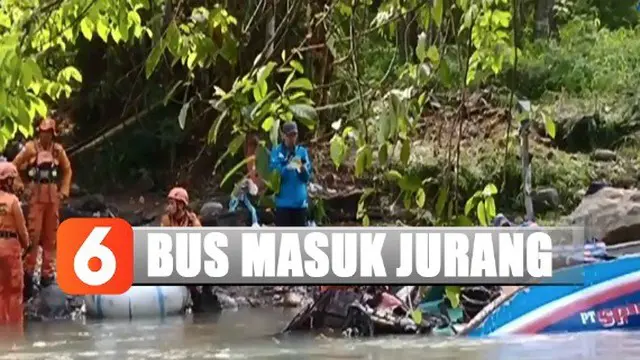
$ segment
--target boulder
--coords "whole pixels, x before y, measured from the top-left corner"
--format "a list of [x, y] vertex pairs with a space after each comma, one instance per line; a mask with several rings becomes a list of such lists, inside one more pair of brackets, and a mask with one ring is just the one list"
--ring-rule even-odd
[[552, 209], [556, 209], [560, 204], [560, 197], [558, 191], [554, 188], [541, 188], [533, 191], [531, 195], [534, 208], [537, 212], [541, 212]]
[[638, 240], [640, 232], [640, 189], [625, 189], [609, 187], [604, 187], [593, 193], [585, 196], [579, 205], [564, 221], [570, 225], [587, 226], [587, 234], [603, 241], [608, 245], [618, 244], [630, 241]]
[[203, 218], [207, 218], [214, 217], [224, 211], [224, 207], [220, 202], [214, 201], [206, 201], [202, 206], [200, 210], [199, 215]]
[[27, 310], [27, 318], [30, 320], [37, 320], [42, 321], [51, 320], [72, 319], [75, 313], [81, 311], [82, 303], [81, 298], [72, 296], [65, 294], [55, 283], [47, 287], [40, 289], [34, 297], [26, 304]]
[[82, 188], [78, 185], [74, 183], [73, 183], [70, 188], [70, 197], [75, 198], [83, 196], [88, 195], [88, 192]]
[[604, 162], [613, 161], [617, 160], [617, 153], [614, 151], [606, 149], [596, 149], [592, 154], [592, 158], [596, 161], [600, 161]]

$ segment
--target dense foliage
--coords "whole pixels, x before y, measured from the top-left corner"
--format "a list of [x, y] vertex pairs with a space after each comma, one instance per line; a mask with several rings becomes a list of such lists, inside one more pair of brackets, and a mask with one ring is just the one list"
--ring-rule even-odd
[[[103, 181], [137, 179], [140, 167], [152, 172], [157, 179], [200, 173], [209, 178], [213, 169], [217, 185], [223, 186], [239, 176], [248, 160], [242, 153], [246, 134], [258, 133], [263, 141], [254, 157], [272, 195], [279, 180], [267, 171], [267, 150], [276, 140], [280, 123], [294, 118], [306, 127], [302, 140], [331, 141], [325, 153], [317, 155], [342, 174], [353, 173], [365, 188], [358, 217], [368, 224], [366, 201], [376, 194], [392, 192], [422, 218], [426, 212], [435, 214], [433, 222], [468, 224], [471, 210], [476, 209], [473, 220], [485, 224], [497, 210], [493, 198], [498, 192], [514, 196], [521, 191], [513, 154], [517, 143], [517, 121], [525, 117], [514, 110], [517, 99], [528, 98], [538, 106], [528, 115], [545, 129], [547, 139], [553, 139], [557, 132], [553, 114], [542, 106], [559, 97], [607, 100], [634, 97], [640, 60], [636, 1], [564, 0], [387, 0], [351, 2], [344, 0], [287, 1], [247, 0], [230, 2], [182, 0], [10, 0], [0, 3], [0, 98], [3, 121], [0, 131], [0, 145], [4, 145], [18, 133], [29, 136], [33, 133], [32, 120], [57, 108], [60, 118], [73, 124], [69, 153], [94, 167], [84, 171]], [[508, 109], [507, 128], [492, 159], [501, 169], [466, 180], [460, 164], [462, 129], [470, 115], [467, 102], [473, 91], [489, 87]], [[447, 144], [436, 157], [437, 172], [415, 171], [415, 140], [424, 136], [423, 116], [439, 107], [454, 109], [446, 114], [451, 130], [442, 134]], [[503, 185], [511, 176], [516, 179], [510, 190]]]

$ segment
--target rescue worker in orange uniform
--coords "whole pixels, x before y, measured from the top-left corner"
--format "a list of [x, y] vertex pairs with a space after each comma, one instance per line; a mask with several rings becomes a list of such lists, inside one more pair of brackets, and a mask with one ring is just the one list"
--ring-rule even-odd
[[189, 202], [189, 196], [187, 191], [183, 188], [179, 187], [174, 187], [169, 193], [167, 198], [168, 203], [165, 209], [166, 213], [161, 219], [161, 226], [172, 227], [198, 227], [202, 226], [198, 217], [196, 214], [189, 210], [188, 206]]
[[[161, 226], [166, 227], [198, 227], [202, 226], [200, 220], [196, 214], [189, 210], [188, 206], [189, 202], [189, 196], [187, 191], [183, 188], [179, 187], [174, 187], [169, 193], [167, 197], [168, 203], [165, 209], [166, 213], [161, 219]], [[186, 286], [190, 292], [194, 311], [197, 313], [201, 306], [203, 295], [197, 286]]]
[[24, 310], [23, 303], [23, 266], [22, 259], [23, 249], [27, 249], [29, 245], [29, 238], [25, 220], [18, 197], [13, 194], [14, 181], [18, 176], [18, 172], [15, 166], [10, 162], [1, 162], [0, 167], [0, 325], [16, 325], [20, 330], [23, 323], [23, 314]]
[[29, 298], [33, 283], [33, 279], [39, 247], [42, 247], [42, 265], [40, 283], [41, 287], [45, 287], [53, 283], [56, 239], [56, 235], [59, 219], [59, 203], [69, 197], [72, 172], [70, 162], [62, 145], [54, 141], [57, 134], [55, 120], [46, 117], [38, 126], [38, 139], [27, 142], [22, 150], [12, 162], [19, 171], [26, 171], [27, 183], [26, 188], [20, 177], [16, 178], [16, 190], [19, 194], [24, 190], [29, 200], [28, 225], [32, 246], [25, 259], [25, 297]]

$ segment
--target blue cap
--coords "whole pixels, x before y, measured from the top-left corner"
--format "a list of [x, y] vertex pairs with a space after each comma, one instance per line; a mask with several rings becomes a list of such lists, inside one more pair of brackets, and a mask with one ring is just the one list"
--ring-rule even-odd
[[293, 133], [297, 133], [298, 131], [297, 124], [294, 122], [288, 122], [283, 125], [283, 131], [285, 135], [287, 135]]

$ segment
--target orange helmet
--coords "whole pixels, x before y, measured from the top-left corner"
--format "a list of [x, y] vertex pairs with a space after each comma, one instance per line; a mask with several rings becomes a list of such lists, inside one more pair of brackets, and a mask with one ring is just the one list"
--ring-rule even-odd
[[5, 161], [7, 162], [4, 162], [0, 163], [0, 180], [4, 180], [10, 178], [14, 178], [18, 176], [18, 171], [15, 165], [11, 162]]
[[39, 131], [51, 131], [55, 134], [57, 134], [56, 127], [56, 123], [54, 119], [50, 118], [44, 118], [40, 123], [38, 127]]
[[179, 187], [174, 187], [169, 193], [167, 198], [182, 202], [186, 205], [190, 204], [189, 203], [189, 196], [187, 191], [183, 188]]

